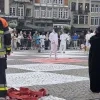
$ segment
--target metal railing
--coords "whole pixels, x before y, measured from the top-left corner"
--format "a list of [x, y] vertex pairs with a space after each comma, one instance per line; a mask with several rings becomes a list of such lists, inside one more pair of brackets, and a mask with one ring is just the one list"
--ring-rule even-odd
[[[37, 49], [41, 47], [41, 44], [40, 39], [36, 40], [22, 39], [13, 39], [12, 42], [12, 49], [15, 50], [19, 49], [20, 50], [32, 50]], [[85, 46], [85, 41], [83, 39], [79, 39], [75, 41], [74, 40], [66, 41], [66, 49], [81, 49], [81, 44], [84, 44]], [[50, 50], [50, 41], [49, 40], [47, 41], [45, 40], [44, 42], [45, 46], [44, 44], [44, 49], [48, 50], [49, 48]], [[58, 49], [60, 46], [60, 40], [59, 42]]]

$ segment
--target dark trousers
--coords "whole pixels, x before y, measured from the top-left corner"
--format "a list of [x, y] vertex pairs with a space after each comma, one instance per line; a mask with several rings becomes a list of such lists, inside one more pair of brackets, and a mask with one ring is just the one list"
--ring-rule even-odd
[[[1, 88], [5, 88], [7, 86], [6, 83], [6, 75], [5, 71], [7, 67], [7, 64], [6, 57], [4, 58], [0, 58], [0, 88], [3, 87]], [[7, 93], [7, 90], [2, 90], [0, 89], [0, 97], [6, 97]]]
[[49, 40], [46, 40], [45, 43], [45, 50], [48, 50], [49, 44]]

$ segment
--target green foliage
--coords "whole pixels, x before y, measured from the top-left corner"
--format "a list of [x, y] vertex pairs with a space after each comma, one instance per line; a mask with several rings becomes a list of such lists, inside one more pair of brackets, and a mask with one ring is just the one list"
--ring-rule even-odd
[[65, 27], [64, 30], [65, 34], [66, 33], [70, 32], [70, 28], [69, 27]]

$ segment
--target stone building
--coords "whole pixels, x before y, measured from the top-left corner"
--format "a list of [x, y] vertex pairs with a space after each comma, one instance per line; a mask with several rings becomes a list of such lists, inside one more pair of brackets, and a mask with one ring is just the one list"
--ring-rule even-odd
[[71, 26], [72, 24], [75, 28], [77, 33], [78, 32], [81, 32], [90, 28], [90, 17], [91, 13], [90, 12], [91, 8], [90, 10], [91, 4], [91, 0], [69, 0], [70, 13], [71, 21]]
[[91, 20], [90, 27], [91, 29], [95, 29], [96, 27], [100, 25], [100, 0], [91, 0], [91, 13], [90, 22]]
[[10, 3], [10, 15], [13, 16], [18, 16], [19, 21], [23, 21], [25, 26], [29, 27], [42, 31], [49, 31], [54, 27], [52, 26], [56, 26], [60, 28], [62, 27], [60, 26], [66, 26], [70, 24], [69, 13], [68, 4], [68, 0], [11, 0]]

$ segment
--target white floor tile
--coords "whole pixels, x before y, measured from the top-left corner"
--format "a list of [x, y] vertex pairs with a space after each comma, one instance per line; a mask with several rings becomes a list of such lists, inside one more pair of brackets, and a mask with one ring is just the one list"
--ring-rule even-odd
[[75, 65], [61, 64], [25, 64], [23, 65], [8, 65], [8, 68], [14, 68], [26, 70], [33, 71], [58, 71], [65, 70], [78, 69], [85, 69], [89, 67], [87, 67]]
[[26, 86], [41, 85], [46, 85], [59, 84], [72, 82], [83, 81], [85, 81], [89, 79], [86, 77], [82, 77], [69, 75], [57, 74], [53, 73], [41, 72], [29, 72], [27, 73], [21, 73], [7, 74], [7, 85], [10, 87], [19, 87]]

